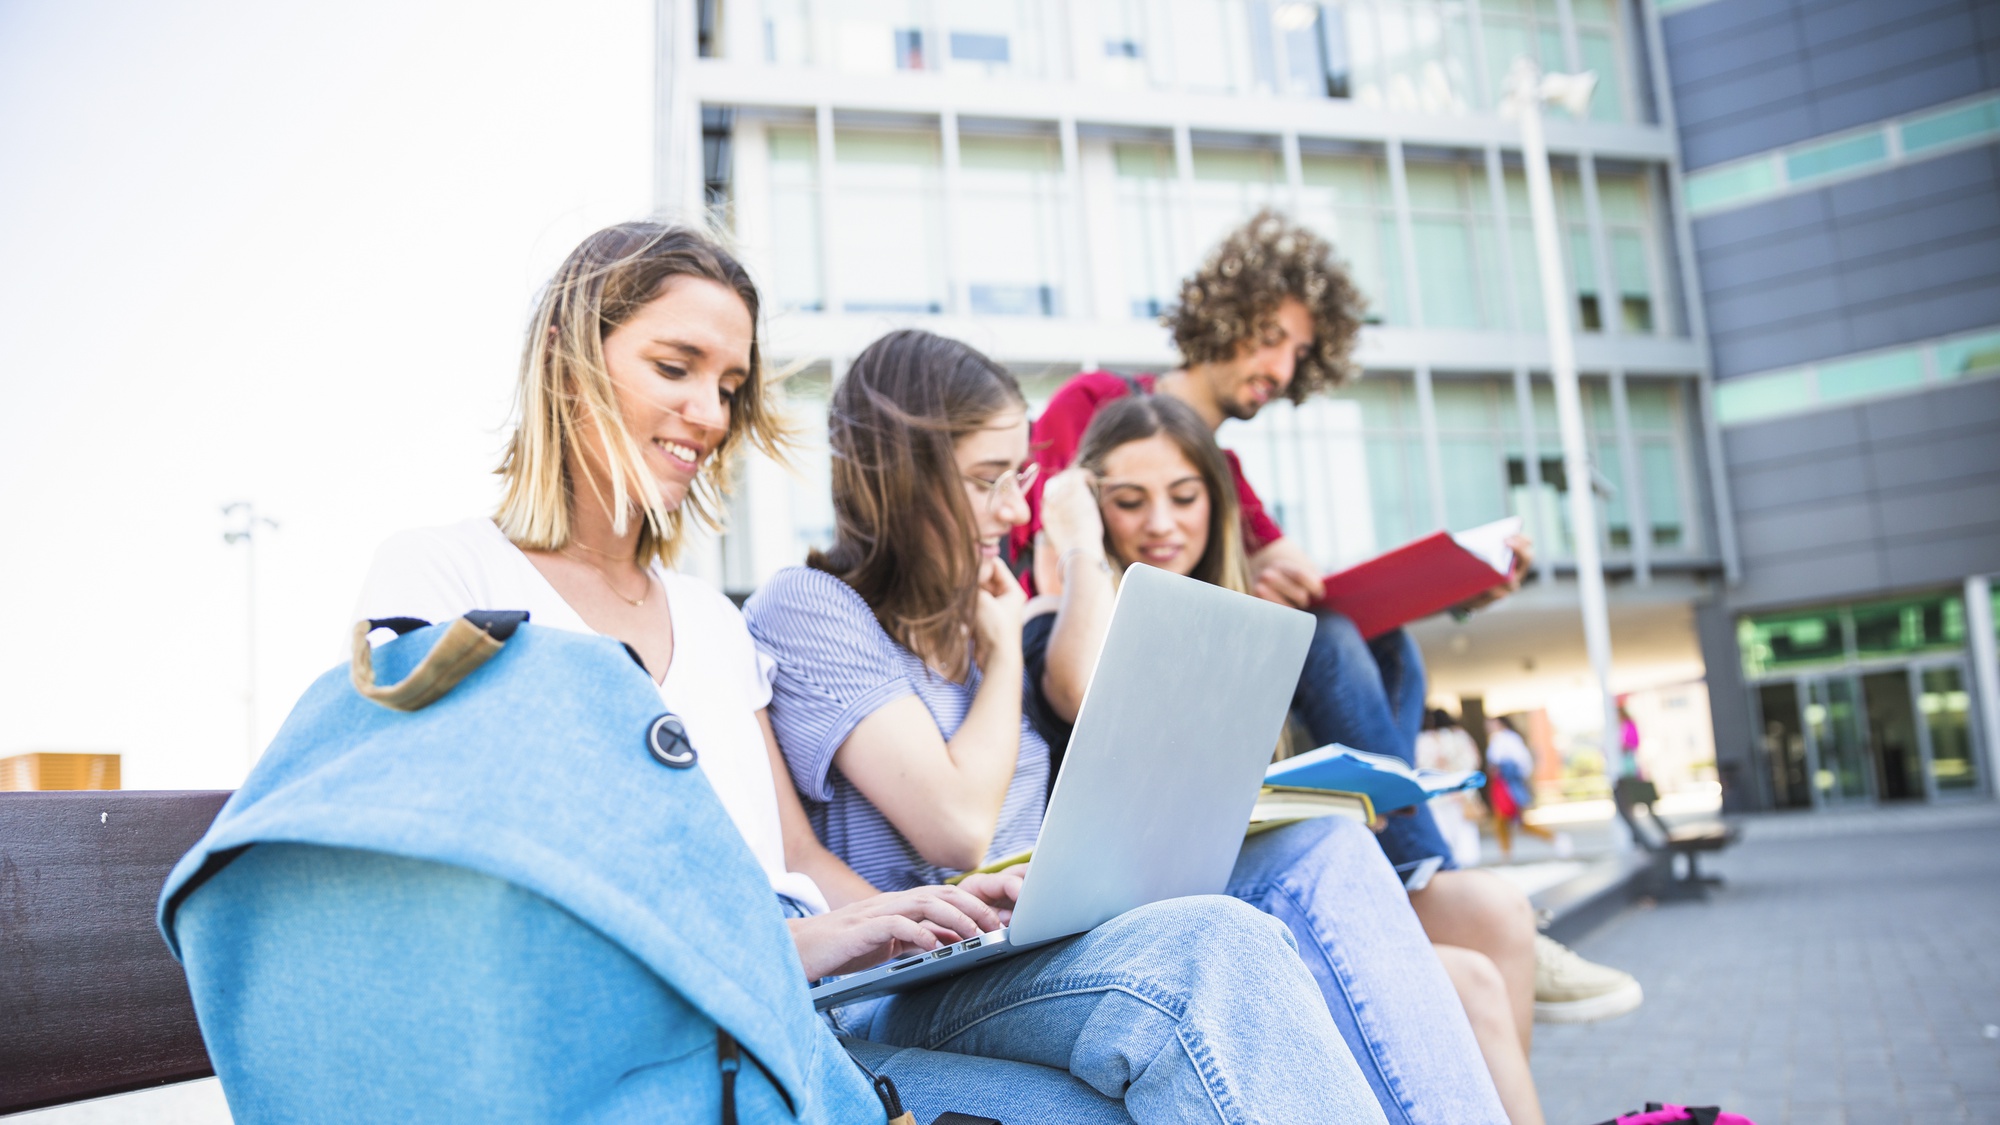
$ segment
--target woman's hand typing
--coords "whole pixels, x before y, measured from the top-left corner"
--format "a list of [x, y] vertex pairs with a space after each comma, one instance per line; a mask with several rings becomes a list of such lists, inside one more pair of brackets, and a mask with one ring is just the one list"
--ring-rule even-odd
[[808, 979], [855, 972], [913, 951], [926, 950], [1003, 927], [1020, 884], [1020, 876], [1010, 873], [970, 876], [964, 882], [970, 886], [930, 886], [880, 894], [822, 915], [790, 920], [793, 939]]

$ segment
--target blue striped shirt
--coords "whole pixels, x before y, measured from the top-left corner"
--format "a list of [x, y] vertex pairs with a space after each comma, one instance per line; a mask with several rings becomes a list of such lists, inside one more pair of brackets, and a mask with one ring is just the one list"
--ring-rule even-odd
[[[935, 883], [959, 872], [930, 865], [891, 823], [833, 766], [834, 755], [860, 721], [889, 703], [913, 694], [923, 702], [943, 738], [949, 741], [963, 722], [982, 680], [976, 667], [963, 685], [944, 678], [888, 635], [860, 595], [834, 575], [804, 567], [778, 571], [743, 607], [755, 643], [777, 663], [769, 714], [794, 781], [818, 838], [876, 888], [888, 891]], [[1023, 718], [1018, 763], [1005, 798], [988, 860], [1032, 848], [1038, 833], [1047, 791], [1048, 746]]]

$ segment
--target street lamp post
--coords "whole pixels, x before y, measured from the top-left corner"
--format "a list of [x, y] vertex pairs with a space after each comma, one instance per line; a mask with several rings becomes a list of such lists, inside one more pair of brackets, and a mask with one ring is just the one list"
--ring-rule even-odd
[[245, 650], [246, 654], [244, 695], [246, 747], [246, 769], [254, 765], [258, 755], [257, 730], [257, 651], [255, 558], [257, 533], [262, 529], [277, 530], [277, 521], [257, 514], [253, 503], [239, 500], [220, 509], [225, 517], [241, 514], [241, 521], [237, 528], [225, 531], [223, 537], [226, 544], [244, 543], [246, 551], [245, 587]]
[[1586, 446], [1572, 331], [1569, 318], [1569, 296], [1559, 241], [1548, 156], [1542, 129], [1541, 105], [1545, 102], [1561, 105], [1580, 116], [1588, 105], [1597, 80], [1594, 73], [1543, 75], [1532, 59], [1518, 57], [1510, 74], [1506, 111], [1519, 116], [1525, 169], [1548, 344], [1551, 378], [1555, 394], [1586, 647], [1602, 700], [1603, 728], [1601, 743], [1607, 783], [1616, 778], [1621, 747], [1616, 700], [1611, 688], [1611, 642], [1594, 498], [1595, 473]]

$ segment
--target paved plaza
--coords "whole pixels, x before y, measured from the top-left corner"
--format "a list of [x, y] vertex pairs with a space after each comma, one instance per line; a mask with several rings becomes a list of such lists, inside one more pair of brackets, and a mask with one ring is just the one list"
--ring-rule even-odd
[[1538, 1027], [1534, 1066], [1550, 1125], [1589, 1125], [1652, 1100], [1721, 1105], [1762, 1125], [1873, 1125], [2000, 1122], [2000, 807], [1983, 806], [1754, 817], [1745, 821], [1745, 841], [1712, 864], [1729, 882], [1703, 902], [1640, 903], [1575, 944], [1588, 957], [1635, 972], [1648, 992], [1646, 1005], [1631, 1016], [1595, 1025]]

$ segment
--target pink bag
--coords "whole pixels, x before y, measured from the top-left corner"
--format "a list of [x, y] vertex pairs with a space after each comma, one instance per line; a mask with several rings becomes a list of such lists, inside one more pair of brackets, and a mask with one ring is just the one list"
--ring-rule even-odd
[[1599, 1125], [1673, 1125], [1690, 1122], [1694, 1125], [1755, 1125], [1750, 1120], [1740, 1115], [1722, 1112], [1716, 1107], [1691, 1107], [1659, 1103], [1647, 1103], [1645, 1111], [1623, 1115]]

